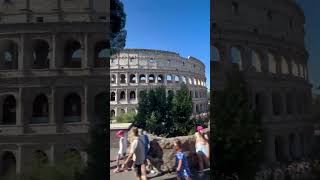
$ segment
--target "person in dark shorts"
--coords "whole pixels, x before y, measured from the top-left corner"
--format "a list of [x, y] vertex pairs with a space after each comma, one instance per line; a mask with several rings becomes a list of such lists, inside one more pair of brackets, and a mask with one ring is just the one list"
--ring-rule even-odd
[[191, 180], [190, 173], [191, 175], [190, 171], [186, 155], [183, 153], [181, 141], [179, 140], [175, 140], [174, 143], [174, 147], [176, 151], [176, 164], [177, 170], [176, 168], [177, 174], [177, 180], [179, 180], [183, 179], [183, 178], [187, 180]]
[[126, 160], [122, 166], [123, 169], [127, 164], [132, 157], [134, 160], [134, 168], [137, 180], [147, 180], [146, 170], [145, 159], [145, 148], [144, 144], [139, 136], [138, 129], [136, 128], [132, 128], [131, 133], [132, 131], [133, 138], [132, 143], [130, 149], [129, 155]]

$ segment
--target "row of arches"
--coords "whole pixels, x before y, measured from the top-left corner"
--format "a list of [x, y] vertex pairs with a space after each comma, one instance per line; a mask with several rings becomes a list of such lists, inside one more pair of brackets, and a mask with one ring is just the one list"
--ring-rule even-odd
[[303, 93], [288, 92], [282, 93], [275, 91], [271, 93], [271, 98], [269, 98], [268, 94], [261, 92], [256, 93], [255, 96], [254, 102], [255, 104], [255, 108], [263, 115], [267, 115], [268, 113], [269, 108], [274, 116], [279, 116], [285, 114], [289, 115], [298, 114], [305, 114], [309, 112], [310, 102], [308, 101], [309, 97], [307, 94]]
[[[256, 72], [269, 72], [273, 74], [290, 74], [294, 76], [303, 78], [307, 80], [307, 66], [304, 65], [293, 60], [289, 61], [283, 56], [278, 56], [280, 57], [275, 56], [272, 52], [264, 52], [253, 49], [250, 49], [250, 59], [249, 63], [251, 68]], [[239, 70], [243, 70], [245, 65], [245, 54], [243, 49], [238, 47], [231, 47], [230, 52], [227, 56], [229, 61], [238, 66]], [[213, 61], [225, 61], [218, 47], [214, 46], [212, 47]]]
[[[63, 123], [77, 122], [81, 122], [83, 112], [82, 107], [82, 99], [80, 95], [76, 93], [69, 93], [64, 97], [63, 102]], [[48, 98], [46, 94], [38, 94], [34, 99], [32, 103], [32, 114], [29, 123], [32, 124], [49, 123], [49, 118], [51, 113], [50, 106]], [[17, 102], [16, 98], [12, 95], [8, 95], [3, 98], [2, 105], [2, 117], [0, 117], [0, 124], [5, 125], [15, 125], [17, 122]], [[104, 111], [100, 108], [101, 101], [106, 101], [107, 97], [106, 93], [99, 93], [95, 98], [95, 113], [99, 115]]]
[[[114, 92], [114, 91], [110, 93], [110, 101], [112, 102], [116, 101], [129, 100], [137, 100], [137, 96], [136, 94], [137, 90], [131, 90], [127, 91], [123, 90], [119, 92]], [[189, 91], [190, 96], [193, 98], [206, 98], [206, 92], [204, 91], [198, 90], [194, 90], [196, 91]], [[174, 90], [170, 90], [168, 91], [172, 91]]]
[[[0, 177], [4, 178], [8, 178], [17, 173], [17, 166], [18, 164], [17, 159], [15, 153], [14, 153], [10, 151], [4, 151], [1, 156], [0, 163]], [[42, 164], [46, 164], [50, 163], [49, 157], [48, 156], [46, 152], [41, 150], [35, 150], [30, 154], [31, 156], [31, 163]], [[76, 148], [72, 148], [67, 150], [63, 153], [63, 159], [67, 164], [71, 157], [74, 162], [84, 162], [83, 157], [82, 159], [81, 154]]]
[[275, 161], [297, 160], [301, 158], [305, 155], [305, 150], [306, 142], [305, 144], [304, 134], [300, 133], [300, 134], [291, 133], [287, 136], [289, 137], [281, 136], [275, 136], [274, 139], [274, 145]]
[[[23, 59], [25, 65], [28, 60], [31, 69], [49, 69], [51, 61], [53, 61], [53, 54], [52, 47], [46, 40], [39, 39], [35, 39], [30, 42], [30, 46], [23, 48], [26, 48], [24, 52], [25, 59]], [[58, 47], [59, 53], [63, 53], [61, 57], [55, 57], [63, 59], [63, 63], [59, 66], [66, 68], [81, 68], [84, 63], [85, 50], [84, 45], [79, 41], [74, 39], [70, 39], [63, 42], [65, 43]], [[21, 52], [21, 48], [17, 43], [12, 40], [0, 40], [0, 70], [17, 69], [20, 62], [18, 60]], [[106, 61], [109, 55], [108, 52], [108, 43], [106, 40], [102, 40], [95, 43], [93, 49], [93, 67], [106, 67]]]
[[125, 74], [121, 74], [117, 75], [112, 73], [111, 78], [111, 84], [115, 84], [138, 83], [150, 83], [148, 84], [157, 83], [161, 84], [168, 83], [181, 83], [194, 85], [205, 86], [205, 81], [195, 78], [190, 78], [185, 76], [166, 74], [168, 75], [158, 74], [160, 75], [148, 74], [131, 74], [129, 75]]

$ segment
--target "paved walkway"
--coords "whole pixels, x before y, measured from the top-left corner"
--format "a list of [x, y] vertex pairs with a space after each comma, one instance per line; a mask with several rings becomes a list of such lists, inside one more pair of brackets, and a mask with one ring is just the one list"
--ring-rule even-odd
[[[133, 171], [117, 173], [114, 173], [112, 172], [116, 166], [115, 155], [116, 157], [116, 149], [112, 149], [110, 155], [111, 158], [110, 163], [110, 179], [113, 180], [135, 180], [135, 175]], [[167, 174], [156, 177], [152, 177], [151, 175], [148, 175], [148, 179], [157, 180], [174, 180], [176, 179], [176, 175], [175, 173], [173, 174]], [[209, 171], [210, 170], [206, 170], [204, 176], [200, 177], [198, 175], [196, 172], [193, 172], [191, 177], [192, 179], [193, 180], [210, 180]]]

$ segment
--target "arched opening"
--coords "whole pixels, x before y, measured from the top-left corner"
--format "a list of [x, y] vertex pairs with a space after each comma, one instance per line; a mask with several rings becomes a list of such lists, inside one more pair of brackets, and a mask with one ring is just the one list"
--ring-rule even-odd
[[157, 80], [158, 83], [164, 83], [163, 79], [163, 75], [159, 74], [161, 75], [158, 75]]
[[281, 70], [282, 74], [289, 74], [289, 67], [286, 59], [282, 56], [281, 59]]
[[112, 74], [111, 79], [111, 83], [114, 84], [116, 83], [116, 75]]
[[257, 93], [255, 97], [255, 107], [257, 112], [261, 115], [265, 114], [264, 113], [264, 109], [265, 109], [264, 105], [265, 101], [264, 103], [265, 100], [264, 95], [263, 93]]
[[297, 157], [296, 156], [296, 138], [295, 134], [291, 133], [293, 134], [290, 134], [289, 139], [289, 150], [290, 156], [294, 161]]
[[178, 83], [180, 82], [180, 76], [176, 75], [175, 78], [175, 82]]
[[33, 111], [32, 116], [31, 123], [48, 123], [49, 121], [49, 107], [48, 100], [46, 96], [47, 95], [41, 94], [36, 97], [33, 103]]
[[49, 161], [49, 160], [46, 153], [40, 150], [36, 150], [33, 154], [33, 161], [35, 164], [36, 165], [43, 165], [48, 163]]
[[[107, 93], [103, 92], [95, 96], [95, 103], [94, 105], [95, 113], [100, 120], [106, 120], [104, 119], [108, 118], [106, 112], [107, 114], [106, 110], [108, 110], [105, 108], [109, 106], [108, 97]], [[112, 93], [114, 93], [113, 91]]]
[[154, 83], [155, 81], [155, 76], [152, 74], [150, 74], [148, 78], [148, 82], [150, 83]]
[[210, 47], [212, 48], [213, 60], [214, 61], [220, 61], [220, 53], [218, 48], [214, 46]]
[[276, 136], [274, 141], [275, 151], [275, 156], [277, 161], [282, 161], [286, 158], [284, 158], [283, 147], [284, 149], [283, 145], [283, 141], [281, 137], [280, 136]]
[[65, 97], [64, 102], [64, 122], [68, 123], [69, 122], [80, 122], [81, 120], [81, 98], [78, 94], [74, 93], [72, 93]]
[[193, 97], [193, 92], [191, 91], [190, 90], [189, 94], [192, 99]]
[[126, 95], [125, 91], [121, 91], [120, 96], [120, 100], [125, 100], [126, 99]]
[[8, 96], [4, 99], [2, 108], [3, 111], [2, 124], [7, 125], [11, 125], [16, 124], [16, 100], [14, 96], [10, 95], [11, 96]]
[[280, 94], [276, 92], [273, 92], [272, 95], [272, 100], [273, 110], [273, 114], [276, 116], [280, 115], [282, 112], [282, 98]]
[[49, 57], [49, 44], [44, 40], [35, 40], [33, 43], [33, 69], [48, 69], [49, 67], [49, 60], [50, 62], [48, 55]]
[[107, 66], [107, 62], [109, 55], [109, 51], [107, 46], [107, 44], [108, 46], [107, 41], [100, 41], [95, 44], [94, 55], [95, 63], [95, 67], [105, 67]]
[[172, 83], [172, 75], [167, 75], [166, 77], [167, 83]]
[[238, 69], [241, 70], [242, 70], [242, 57], [240, 49], [236, 47], [232, 47], [231, 50], [231, 62], [234, 64], [236, 64]]
[[110, 115], [111, 119], [114, 119], [115, 117], [115, 110], [111, 110]]
[[269, 72], [275, 74], [276, 74], [276, 62], [273, 54], [269, 53], [268, 54], [268, 58], [269, 66], [268, 64], [269, 70]]
[[182, 81], [185, 85], [187, 82], [186, 81], [186, 77], [184, 76], [182, 76]]
[[261, 72], [262, 70], [261, 59], [260, 55], [257, 51], [253, 50], [252, 49], [251, 59], [252, 57], [251, 62], [251, 63], [254, 68], [256, 72]]
[[68, 40], [70, 41], [66, 41], [65, 50], [64, 48], [65, 52], [64, 63], [65, 67], [70, 68], [79, 68], [81, 67], [82, 57], [81, 45], [80, 42], [73, 40]]
[[144, 74], [140, 74], [139, 77], [139, 83], [146, 83], [146, 76]]
[[0, 54], [1, 52], [0, 59], [0, 69], [17, 69], [18, 67], [18, 44], [11, 40], [3, 40], [1, 41], [0, 42]]
[[294, 98], [292, 94], [293, 93], [287, 92], [286, 95], [286, 104], [287, 114], [292, 114], [294, 111], [294, 102], [295, 104]]
[[121, 109], [120, 112], [121, 114], [125, 114], [126, 113], [124, 109]]
[[7, 151], [5, 152], [4, 152], [1, 158], [0, 164], [1, 162], [0, 169], [0, 178], [7, 179], [13, 178], [16, 174], [16, 164], [17, 164], [15, 156], [12, 152]]
[[136, 99], [136, 95], [135, 91], [131, 91], [129, 97], [130, 95], [130, 100], [132, 100]]
[[298, 68], [297, 64], [293, 61], [291, 63], [291, 67], [292, 75], [297, 76], [298, 76]]
[[116, 93], [115, 92], [111, 92], [110, 102], [111, 101], [115, 101], [116, 97]]
[[126, 75], [125, 74], [121, 74], [120, 77], [120, 83], [122, 84], [126, 83]]
[[197, 103], [196, 108], [196, 112], [198, 115], [199, 111], [199, 105]]
[[136, 75], [135, 74], [131, 74], [130, 77], [130, 83], [136, 83]]

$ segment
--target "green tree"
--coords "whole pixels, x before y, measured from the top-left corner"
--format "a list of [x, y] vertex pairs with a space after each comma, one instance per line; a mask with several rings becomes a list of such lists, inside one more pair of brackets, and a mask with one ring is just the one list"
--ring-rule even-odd
[[252, 107], [249, 100], [247, 86], [240, 72], [233, 72], [228, 78], [224, 90], [216, 94], [213, 99], [212, 104], [213, 109], [212, 114], [214, 122], [214, 136], [212, 146], [214, 154], [218, 154], [218, 156], [213, 156], [214, 164], [214, 171], [223, 173], [230, 176], [233, 173], [237, 173], [242, 180], [251, 180], [254, 176], [261, 158], [262, 146], [262, 132], [260, 116]]
[[117, 116], [116, 119], [117, 123], [133, 123], [134, 119], [135, 119], [136, 113], [134, 112], [129, 112], [127, 113], [119, 113], [121, 114]]
[[139, 93], [138, 111], [138, 112], [135, 118], [134, 125], [134, 126], [145, 129], [146, 125], [146, 120], [148, 117], [149, 111], [150, 113], [149, 107], [149, 103], [148, 92], [144, 90]]
[[125, 47], [127, 33], [125, 29], [126, 19], [126, 15], [124, 11], [124, 7], [123, 3], [119, 0], [111, 0], [110, 4], [110, 8], [111, 12], [110, 11], [111, 27], [110, 42], [111, 50], [110, 48], [111, 55], [117, 53], [117, 52]]
[[192, 118], [190, 118], [192, 114], [192, 99], [189, 94], [189, 91], [186, 85], [182, 85], [180, 89], [177, 92], [173, 99], [172, 104], [172, 114], [174, 133], [176, 135], [184, 135], [190, 132], [191, 129], [194, 128], [195, 123]]

